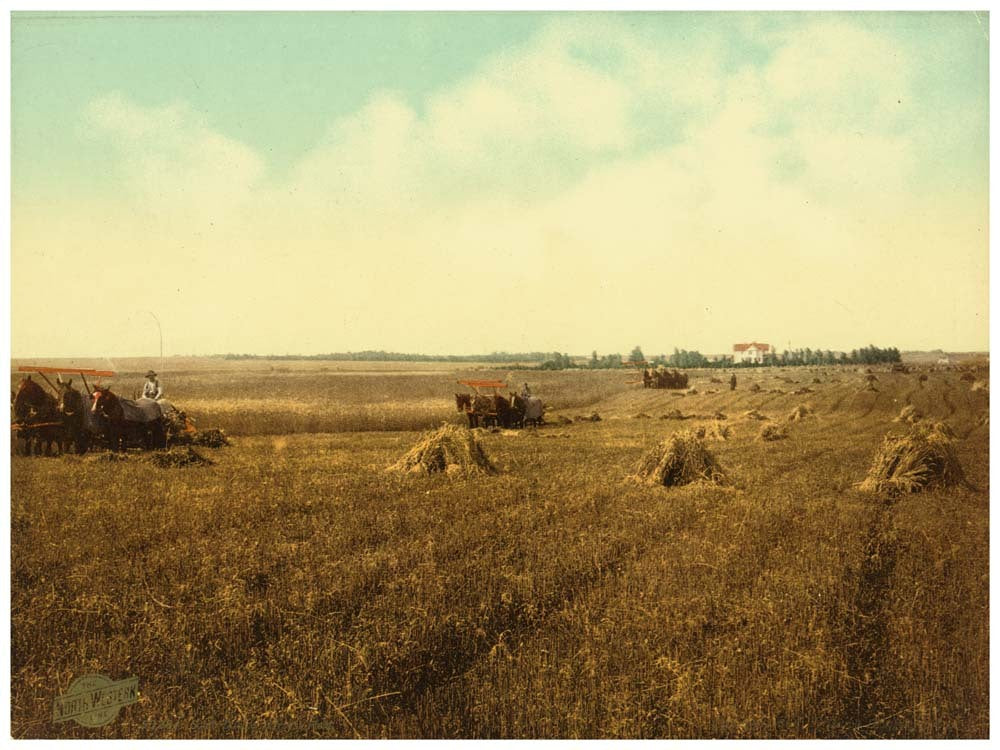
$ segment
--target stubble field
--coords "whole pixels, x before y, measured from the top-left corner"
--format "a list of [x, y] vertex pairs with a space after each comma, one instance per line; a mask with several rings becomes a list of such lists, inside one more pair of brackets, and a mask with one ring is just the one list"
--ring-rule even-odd
[[[953, 371], [929, 372], [927, 381], [875, 367], [875, 391], [855, 368], [739, 370], [736, 392], [695, 370], [690, 395], [641, 389], [621, 371], [516, 372], [404, 364], [223, 362], [204, 360], [163, 366], [165, 395], [206, 427], [224, 427], [233, 437], [232, 447], [202, 450], [213, 466], [159, 469], [134, 456], [117, 463], [95, 457], [12, 458], [12, 733], [17, 737], [988, 737], [988, 393]], [[480, 440], [501, 473], [487, 477], [405, 476], [384, 471], [421, 438], [421, 431], [458, 418], [453, 397], [458, 377], [525, 379], [553, 411], [542, 429], [483, 433]], [[890, 498], [857, 491], [884, 436], [906, 431], [894, 418], [906, 404], [951, 426], [968, 485]], [[719, 412], [726, 414], [729, 440], [708, 443], [731, 482], [664, 488], [627, 481], [643, 452], [665, 437]], [[100, 730], [51, 723], [52, 701], [78, 676], [139, 677], [141, 699]], [[760, 422], [743, 416], [753, 409], [788, 428], [784, 441], [759, 441]], [[127, 374], [114, 385], [127, 396], [142, 380]], [[798, 422], [786, 421], [792, 408], [808, 404], [814, 413]], [[555, 423], [596, 411], [603, 420]], [[659, 419], [674, 409], [694, 420]]]

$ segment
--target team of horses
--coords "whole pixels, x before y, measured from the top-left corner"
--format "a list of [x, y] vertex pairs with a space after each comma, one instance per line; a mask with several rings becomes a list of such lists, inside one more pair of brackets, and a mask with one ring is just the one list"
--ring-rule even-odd
[[[12, 452], [20, 439], [25, 455], [49, 455], [72, 452], [84, 454], [94, 445], [103, 443], [111, 451], [125, 451], [133, 445], [148, 450], [166, 448], [168, 436], [168, 413], [174, 409], [169, 403], [145, 398], [134, 400], [122, 398], [106, 387], [97, 386], [87, 397], [72, 385], [72, 379], [58, 382], [58, 399], [29, 376], [22, 379], [16, 392], [12, 394]], [[470, 427], [493, 426], [510, 429], [542, 424], [544, 408], [539, 398], [511, 392], [509, 398], [497, 393], [492, 396], [480, 394], [455, 394], [457, 410], [466, 414]]]
[[169, 404], [148, 399], [132, 400], [121, 398], [106, 387], [96, 387], [88, 397], [72, 386], [72, 379], [58, 384], [59, 398], [49, 393], [29, 376], [20, 381], [18, 389], [12, 396], [14, 427], [12, 434], [12, 451], [20, 438], [25, 455], [33, 455], [75, 452], [82, 455], [94, 444], [103, 442], [110, 450], [124, 451], [133, 444], [148, 450], [167, 447], [167, 432], [165, 410], [171, 408]]
[[540, 399], [511, 392], [507, 398], [498, 393], [491, 396], [483, 394], [455, 393], [457, 410], [467, 416], [470, 428], [481, 426], [487, 427], [494, 426], [507, 429], [524, 427], [530, 424], [536, 426], [542, 423], [544, 408]]
[[683, 389], [688, 387], [688, 375], [675, 369], [669, 370], [661, 367], [643, 369], [643, 387], [648, 388], [671, 389]]

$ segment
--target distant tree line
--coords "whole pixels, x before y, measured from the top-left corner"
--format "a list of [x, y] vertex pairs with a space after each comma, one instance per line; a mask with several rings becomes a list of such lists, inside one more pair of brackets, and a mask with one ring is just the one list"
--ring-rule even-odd
[[[585, 362], [578, 362], [564, 352], [537, 352], [517, 353], [499, 352], [483, 355], [431, 355], [367, 350], [358, 352], [333, 353], [309, 355], [263, 355], [230, 353], [222, 356], [228, 360], [259, 360], [382, 361], [505, 363], [513, 369], [563, 370], [568, 369], [619, 369], [625, 366], [661, 366], [680, 369], [697, 368], [753, 367], [756, 363], [735, 363], [730, 355], [711, 359], [695, 350], [674, 349], [671, 355], [659, 354], [647, 360], [641, 348], [637, 346], [632, 349], [626, 361], [619, 353], [607, 354], [600, 357], [595, 349]], [[883, 348], [871, 345], [848, 352], [834, 352], [830, 350], [804, 348], [763, 355], [762, 366], [840, 365], [864, 365], [901, 362], [901, 355], [897, 347]]]
[[805, 348], [764, 355], [762, 363], [734, 363], [733, 356], [724, 356], [710, 359], [696, 350], [675, 349], [671, 355], [659, 354], [647, 360], [640, 346], [634, 347], [625, 361], [619, 353], [599, 356], [595, 349], [585, 364], [577, 363], [569, 355], [556, 352], [548, 355], [538, 368], [547, 370], [580, 369], [617, 369], [623, 366], [661, 366], [680, 369], [773, 366], [834, 365], [864, 365], [901, 362], [901, 355], [897, 347], [881, 348], [872, 345], [848, 352], [836, 352], [829, 350]]
[[550, 357], [550, 353], [540, 352], [519, 353], [495, 352], [485, 355], [432, 355], [367, 350], [358, 352], [332, 353], [305, 355], [265, 355], [229, 353], [222, 356], [227, 360], [274, 360], [278, 361], [297, 360], [336, 361], [405, 361], [428, 362], [462, 362], [511, 363], [524, 362], [541, 363]]
[[[779, 354], [764, 355], [763, 365], [791, 366], [810, 365], [864, 365], [901, 362], [901, 355], [897, 347], [881, 348], [871, 345], [848, 352], [835, 352], [828, 350], [804, 348], [805, 349], [786, 350]], [[752, 366], [747, 362], [740, 365]]]

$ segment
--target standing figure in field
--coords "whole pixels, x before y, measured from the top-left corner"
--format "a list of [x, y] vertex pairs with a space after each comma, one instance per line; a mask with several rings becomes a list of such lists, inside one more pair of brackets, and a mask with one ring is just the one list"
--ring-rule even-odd
[[730, 387], [731, 391], [736, 389], [737, 381], [735, 373], [734, 372], [731, 376], [730, 381]]
[[531, 394], [528, 383], [524, 382], [520, 396], [525, 399], [531, 396]]
[[159, 400], [162, 396], [162, 389], [157, 378], [157, 373], [150, 369], [146, 374], [146, 381], [143, 388], [142, 394], [142, 398], [147, 398], [155, 400]]

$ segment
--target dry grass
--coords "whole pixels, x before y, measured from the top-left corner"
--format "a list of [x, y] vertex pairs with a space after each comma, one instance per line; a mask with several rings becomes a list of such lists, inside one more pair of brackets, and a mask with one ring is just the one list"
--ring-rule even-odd
[[[675, 402], [667, 393], [625, 385], [621, 373], [554, 373], [550, 383], [571, 415], [598, 410], [612, 419], [536, 431], [542, 439], [476, 434], [500, 474], [467, 482], [436, 473], [417, 480], [385, 469], [440, 421], [420, 422], [418, 429], [357, 431], [349, 419], [340, 433], [270, 435], [271, 425], [252, 421], [231, 448], [199, 450], [215, 465], [159, 471], [133, 452], [121, 461], [101, 457], [11, 458], [11, 733], [16, 737], [99, 738], [985, 738], [989, 736], [989, 450], [984, 397], [946, 373], [933, 373], [922, 390], [911, 377], [886, 376], [883, 394], [856, 393], [859, 377], [852, 373], [809, 397], [819, 418], [797, 423], [794, 441], [758, 442], [755, 423], [732, 418], [730, 439], [710, 446], [739, 491], [702, 480], [669, 490], [626, 480], [648, 447], [672, 436], [680, 423], [619, 418], [640, 412], [660, 414]], [[854, 489], [906, 397], [931, 421], [946, 419], [963, 439], [951, 443], [970, 485], [930, 487], [880, 503]], [[272, 391], [303, 400], [306, 387], [343, 388], [337, 399], [359, 412], [415, 394], [421, 382], [452, 411], [455, 373], [319, 373], [292, 366], [290, 372], [248, 374], [249, 384], [270, 376]], [[97, 731], [51, 721], [52, 701], [76, 676], [89, 673], [140, 677], [141, 700]], [[705, 394], [708, 372], [691, 374], [702, 393], [688, 397], [691, 413], [789, 412], [795, 396], [741, 391]], [[210, 383], [224, 400], [240, 391], [240, 369]], [[802, 372], [762, 368], [760, 378]]]

